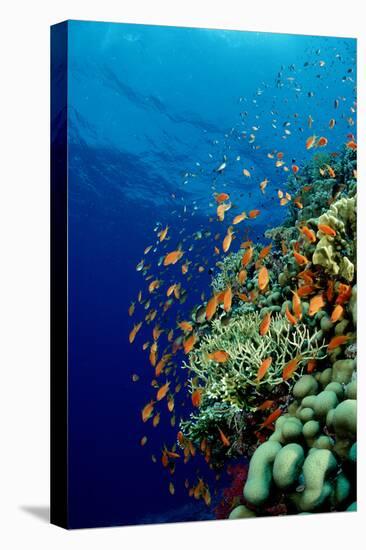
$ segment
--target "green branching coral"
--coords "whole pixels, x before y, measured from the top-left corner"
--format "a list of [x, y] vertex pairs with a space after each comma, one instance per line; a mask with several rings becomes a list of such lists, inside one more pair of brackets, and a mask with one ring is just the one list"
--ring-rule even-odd
[[[248, 388], [257, 389], [266, 385], [274, 386], [283, 383], [282, 372], [284, 367], [287, 362], [297, 356], [301, 356], [301, 363], [311, 358], [320, 357], [325, 348], [325, 344], [318, 341], [318, 336], [316, 332], [311, 333], [306, 325], [299, 323], [292, 327], [284, 316], [277, 315], [273, 318], [268, 332], [263, 337], [259, 333], [261, 318], [257, 312], [250, 312], [241, 316], [233, 317], [227, 326], [223, 326], [219, 319], [212, 322], [210, 333], [202, 337], [200, 345], [189, 354], [189, 364], [184, 365], [192, 373], [194, 380], [190, 379], [192, 388], [202, 385], [206, 399], [228, 403], [242, 409], [256, 407], [258, 403], [251, 404], [248, 394]], [[209, 359], [208, 354], [218, 350], [225, 350], [230, 357], [226, 362], [221, 364]], [[259, 368], [264, 359], [272, 356], [272, 362], [265, 377], [260, 382], [256, 380]]]
[[239, 252], [229, 254], [221, 261], [216, 264], [219, 269], [218, 273], [216, 275], [213, 279], [211, 285], [215, 293], [224, 290], [228, 286], [232, 286], [236, 281], [237, 276], [240, 270], [241, 260], [243, 255], [243, 251], [237, 251]]

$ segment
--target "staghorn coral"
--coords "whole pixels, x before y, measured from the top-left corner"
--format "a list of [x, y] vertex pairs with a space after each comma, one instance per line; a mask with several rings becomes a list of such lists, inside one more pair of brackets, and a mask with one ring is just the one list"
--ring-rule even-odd
[[237, 252], [228, 254], [224, 259], [216, 264], [220, 271], [216, 274], [211, 283], [214, 292], [219, 292], [223, 290], [229, 286], [233, 286], [233, 284], [236, 284], [236, 279], [237, 275], [240, 270], [241, 261], [243, 253], [241, 250]]
[[[299, 323], [292, 327], [284, 316], [278, 314], [272, 318], [269, 331], [263, 337], [259, 333], [261, 318], [257, 312], [249, 312], [244, 315], [233, 317], [227, 325], [223, 326], [219, 319], [212, 321], [211, 332], [203, 336], [198, 347], [189, 354], [189, 363], [183, 366], [188, 368], [196, 381], [189, 380], [192, 388], [201, 383], [204, 388], [204, 394], [206, 398], [228, 403], [241, 408], [250, 406], [246, 392], [249, 386], [256, 389], [267, 384], [272, 386], [283, 383], [282, 370], [286, 363], [297, 355], [301, 355], [301, 363], [311, 358], [321, 357], [325, 347], [324, 341], [319, 343], [317, 333], [311, 331], [305, 324]], [[225, 350], [229, 355], [228, 361], [222, 365], [208, 358], [208, 354], [221, 349]], [[263, 360], [270, 356], [272, 357], [272, 363], [265, 377], [259, 383], [256, 379], [259, 368]]]

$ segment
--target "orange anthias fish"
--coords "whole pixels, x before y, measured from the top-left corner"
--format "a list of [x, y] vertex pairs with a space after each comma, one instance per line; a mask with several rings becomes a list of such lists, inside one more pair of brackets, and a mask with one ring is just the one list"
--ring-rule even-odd
[[328, 351], [331, 351], [340, 346], [346, 343], [350, 338], [349, 336], [345, 335], [340, 335], [338, 336], [334, 336], [330, 341], [327, 348]]
[[308, 313], [309, 316], [313, 316], [321, 309], [325, 306], [325, 303], [324, 298], [322, 294], [318, 294], [311, 299], [310, 302]]
[[158, 235], [160, 242], [164, 241], [167, 235], [169, 227], [167, 226], [159, 232], [158, 231]]
[[206, 318], [208, 321], [212, 319], [216, 312], [218, 303], [216, 295], [214, 295], [208, 302], [206, 308]]
[[282, 377], [284, 381], [285, 381], [291, 378], [296, 370], [301, 359], [301, 355], [298, 355], [298, 356], [286, 363], [283, 368]]
[[132, 316], [135, 310], [135, 304], [136, 303], [132, 302], [128, 310], [129, 317], [130, 316]]
[[135, 324], [129, 335], [129, 341], [131, 345], [134, 341], [136, 336], [142, 325], [142, 322], [141, 322], [136, 325]]
[[265, 400], [261, 405], [257, 407], [257, 410], [266, 410], [272, 407], [272, 405], [276, 402], [273, 400]]
[[299, 265], [304, 265], [309, 263], [309, 260], [303, 255], [299, 253], [294, 250], [293, 253], [295, 260], [298, 264]]
[[249, 247], [244, 254], [241, 262], [243, 267], [245, 268], [250, 262], [253, 256], [253, 248], [251, 247]]
[[222, 247], [224, 252], [227, 252], [229, 249], [231, 245], [233, 238], [233, 233], [231, 225], [228, 229], [227, 233], [223, 241]]
[[236, 225], [242, 222], [243, 221], [247, 218], [247, 216], [246, 212], [242, 212], [242, 213], [234, 217], [233, 221], [233, 225]]
[[260, 270], [258, 277], [258, 288], [262, 291], [266, 289], [268, 285], [269, 281], [269, 274], [267, 269], [264, 265]]
[[183, 346], [183, 347], [185, 354], [188, 354], [193, 348], [197, 340], [196, 336], [193, 332], [193, 334], [185, 340], [184, 339]]
[[271, 365], [272, 361], [272, 357], [267, 357], [269, 358], [264, 359], [261, 364], [258, 371], [256, 379], [256, 382], [258, 382], [264, 377], [268, 370]]
[[307, 373], [312, 373], [315, 369], [317, 365], [317, 360], [315, 359], [310, 359], [307, 364]]
[[220, 204], [221, 203], [229, 199], [229, 194], [223, 192], [221, 193], [213, 195], [215, 196], [215, 198], [216, 202]]
[[198, 388], [192, 392], [191, 398], [192, 402], [192, 403], [194, 407], [199, 407], [201, 403], [202, 395], [202, 390]]
[[223, 445], [228, 447], [230, 446], [230, 442], [229, 439], [228, 439], [220, 428], [218, 428], [218, 429], [222, 443], [223, 443]]
[[301, 226], [303, 227], [299, 228], [300, 232], [306, 237], [308, 241], [312, 243], [316, 242], [316, 236], [314, 231], [310, 229], [306, 226]]
[[222, 350], [218, 350], [209, 354], [208, 353], [208, 358], [219, 363], [225, 363], [229, 359], [229, 355], [226, 351]]
[[222, 203], [218, 205], [217, 210], [217, 216], [219, 220], [219, 221], [223, 221], [225, 216], [225, 212], [229, 210], [231, 207], [231, 203]]
[[338, 304], [339, 305], [336, 305], [332, 313], [331, 317], [331, 321], [333, 322], [337, 322], [342, 316], [344, 312], [344, 309], [342, 305]]
[[247, 278], [247, 271], [243, 269], [239, 272], [238, 277], [239, 283], [243, 285], [245, 282]]
[[335, 178], [336, 176], [336, 174], [334, 170], [331, 166], [327, 165], [326, 166], [329, 176], [332, 178]]
[[311, 284], [307, 284], [309, 285], [304, 285], [298, 288], [298, 289], [297, 293], [299, 297], [305, 297], [311, 294], [315, 291], [315, 287]]
[[257, 217], [260, 213], [260, 210], [256, 209], [249, 211], [248, 215], [249, 217], [249, 218], [253, 219]]
[[181, 259], [183, 255], [183, 251], [179, 250], [178, 250], [168, 253], [165, 257], [163, 263], [164, 266], [174, 265], [175, 264]]
[[297, 323], [297, 319], [296, 318], [290, 311], [287, 304], [285, 312], [286, 317], [291, 325], [295, 325]]
[[352, 293], [352, 287], [349, 285], [345, 285], [347, 284], [340, 283], [337, 288], [337, 289], [338, 296], [335, 302], [336, 304], [340, 304], [341, 305], [348, 301], [351, 297]]
[[318, 229], [325, 234], [333, 237], [337, 234], [335, 230], [328, 225], [324, 224], [318, 224]]
[[267, 333], [270, 327], [271, 319], [271, 314], [270, 312], [266, 313], [260, 324], [259, 331], [259, 332], [261, 336], [265, 336]]
[[170, 382], [165, 382], [167, 383], [162, 386], [162, 388], [161, 386], [157, 392], [156, 398], [158, 402], [159, 401], [162, 400], [166, 395], [169, 390]]
[[322, 136], [322, 137], [319, 138], [316, 144], [317, 147], [323, 147], [327, 145], [328, 141], [328, 139]]
[[154, 401], [150, 401], [142, 410], [142, 418], [143, 422], [145, 422], [151, 417], [154, 407], [155, 402]]
[[302, 316], [302, 308], [301, 301], [297, 292], [292, 291], [293, 295], [292, 304], [293, 311], [297, 320], [301, 320]]
[[271, 244], [267, 246], [262, 249], [258, 256], [258, 259], [262, 259], [266, 258], [270, 251], [272, 247], [272, 242]]
[[282, 413], [282, 410], [279, 406], [274, 412], [270, 414], [264, 422], [260, 425], [260, 429], [261, 429], [270, 425], [276, 421]]
[[296, 165], [292, 165], [292, 170], [294, 174], [298, 173], [299, 169], [300, 168]]
[[312, 136], [311, 136], [306, 140], [306, 144], [305, 145], [307, 150], [311, 149], [314, 145], [315, 144], [316, 136], [314, 135]]
[[264, 193], [267, 186], [269, 182], [269, 181], [267, 178], [265, 179], [261, 182], [260, 182], [259, 186], [262, 193]]
[[353, 150], [357, 150], [357, 143], [354, 141], [352, 140], [346, 143], [346, 147]]
[[179, 328], [186, 332], [191, 332], [193, 329], [192, 324], [186, 321], [182, 321], [178, 323]]
[[230, 311], [232, 303], [232, 291], [230, 285], [225, 291], [223, 298], [224, 309], [226, 312]]

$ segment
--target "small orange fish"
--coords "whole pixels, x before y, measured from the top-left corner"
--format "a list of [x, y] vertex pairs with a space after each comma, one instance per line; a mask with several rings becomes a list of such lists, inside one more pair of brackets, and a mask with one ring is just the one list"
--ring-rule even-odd
[[250, 246], [243, 255], [241, 263], [244, 268], [249, 264], [253, 256], [253, 248]]
[[154, 416], [153, 421], [153, 427], [157, 427], [158, 423], [159, 425], [160, 419], [160, 413], [158, 413]]
[[262, 249], [258, 256], [258, 259], [262, 259], [266, 258], [270, 251], [272, 247], [272, 242], [271, 244], [267, 246]]
[[223, 221], [225, 216], [225, 212], [228, 211], [231, 207], [231, 203], [221, 203], [217, 208], [217, 216], [219, 220], [219, 221]]
[[151, 417], [154, 407], [155, 402], [154, 401], [150, 401], [142, 410], [142, 418], [143, 422], [145, 422]]
[[302, 316], [302, 308], [301, 301], [297, 292], [292, 291], [293, 295], [292, 304], [293, 311], [297, 320], [301, 320]]
[[191, 332], [193, 329], [192, 324], [186, 321], [183, 321], [178, 323], [179, 328], [186, 332]]
[[296, 165], [292, 165], [292, 170], [294, 174], [298, 173], [299, 169], [300, 168]]
[[306, 226], [303, 226], [299, 228], [300, 232], [307, 238], [309, 242], [313, 243], [316, 242], [316, 237], [315, 232]]
[[218, 350], [207, 355], [209, 359], [219, 363], [225, 363], [229, 359], [229, 355], [226, 351], [222, 350]]
[[256, 209], [249, 211], [248, 215], [249, 217], [249, 218], [253, 219], [257, 217], [260, 213], [260, 210]]
[[193, 348], [197, 340], [195, 335], [194, 332], [191, 336], [184, 340], [183, 345], [183, 347], [185, 354], [188, 354]]
[[309, 263], [309, 260], [303, 255], [299, 253], [294, 250], [293, 253], [295, 260], [298, 264], [299, 265], [304, 265]]
[[217, 203], [221, 203], [229, 199], [229, 194], [222, 192], [223, 193], [215, 194], [215, 199]]
[[191, 397], [192, 403], [194, 407], [199, 407], [201, 403], [202, 395], [202, 390], [198, 388], [193, 391]]
[[328, 351], [331, 351], [340, 346], [344, 344], [348, 341], [350, 337], [346, 335], [340, 335], [338, 336], [334, 336], [330, 341], [327, 348]]
[[135, 310], [135, 304], [136, 303], [132, 302], [128, 310], [129, 317], [130, 316], [132, 316]]
[[311, 299], [310, 302], [308, 313], [309, 316], [313, 316], [321, 309], [325, 306], [325, 302], [322, 294], [318, 294]]
[[284, 197], [285, 198], [281, 198], [280, 202], [280, 206], [285, 206], [289, 201], [289, 199], [288, 199]]
[[337, 288], [338, 296], [335, 302], [337, 304], [343, 304], [349, 300], [352, 294], [352, 289], [350, 285], [346, 285], [342, 283], [340, 283]]
[[240, 248], [246, 249], [250, 247], [253, 241], [249, 240], [246, 241], [242, 243], [241, 242]]
[[276, 402], [273, 400], [265, 400], [261, 405], [257, 407], [257, 410], [266, 410], [272, 407], [272, 405]]
[[142, 322], [141, 322], [136, 325], [135, 324], [129, 335], [129, 341], [131, 345], [134, 341], [136, 336], [142, 325]]
[[242, 213], [236, 216], [235, 217], [233, 220], [233, 225], [236, 225], [240, 223], [247, 218], [247, 216], [246, 212], [242, 212]]
[[260, 182], [259, 186], [262, 193], [264, 193], [267, 186], [269, 182], [269, 181], [267, 178], [265, 179], [261, 182]]
[[182, 264], [181, 269], [183, 275], [185, 275], [188, 271], [189, 265], [187, 261], [186, 263]]
[[206, 318], [209, 322], [215, 314], [217, 309], [217, 306], [218, 304], [216, 295], [214, 295], [208, 302], [206, 308]]
[[307, 373], [312, 373], [315, 369], [317, 365], [317, 363], [316, 359], [310, 359], [307, 364]]
[[328, 139], [324, 137], [320, 137], [317, 142], [316, 145], [318, 147], [323, 147], [327, 145], [328, 141]]
[[264, 266], [263, 266], [260, 271], [258, 277], [258, 288], [262, 291], [266, 289], [268, 285], [269, 281], [269, 274], [267, 268]]
[[282, 377], [284, 381], [285, 381], [292, 377], [301, 359], [301, 358], [300, 354], [298, 356], [286, 363], [283, 368]]
[[279, 406], [274, 412], [269, 415], [265, 421], [261, 424], [260, 429], [261, 429], [270, 425], [276, 421], [282, 413], [282, 410]]
[[300, 197], [296, 197], [293, 202], [297, 208], [302, 209], [303, 209], [303, 204], [299, 198]]
[[222, 443], [223, 443], [223, 445], [228, 447], [230, 446], [230, 442], [229, 439], [228, 439], [220, 428], [218, 428], [218, 429]]
[[224, 310], [227, 312], [230, 311], [232, 304], [232, 291], [230, 286], [225, 290], [223, 302], [224, 306]]
[[258, 371], [256, 379], [256, 382], [258, 382], [264, 377], [268, 370], [271, 365], [272, 361], [272, 357], [267, 357], [269, 358], [264, 359], [261, 364]]
[[244, 293], [238, 293], [238, 295], [239, 299], [243, 301], [244, 302], [249, 302], [250, 300], [248, 296]]
[[162, 387], [161, 386], [157, 392], [156, 398], [158, 402], [159, 401], [162, 400], [166, 395], [169, 390], [170, 382], [166, 382]]
[[183, 255], [183, 251], [179, 250], [178, 250], [168, 253], [165, 257], [163, 263], [164, 266], [173, 265], [177, 263], [182, 257]]
[[315, 287], [311, 284], [307, 285], [304, 285], [298, 288], [298, 289], [297, 293], [299, 297], [305, 297], [311, 294], [315, 291]]
[[229, 227], [226, 235], [223, 241], [222, 247], [224, 252], [227, 252], [229, 249], [231, 245], [233, 238], [233, 234], [232, 227]]
[[319, 230], [327, 235], [334, 237], [337, 234], [335, 230], [328, 225], [324, 224], [318, 224], [318, 228]]
[[310, 136], [306, 141], [305, 145], [307, 150], [311, 149], [314, 145], [315, 144], [316, 136], [314, 135], [312, 136]]
[[244, 169], [243, 170], [243, 175], [247, 177], [251, 177], [251, 175], [249, 171], [250, 170]]
[[282, 240], [281, 243], [281, 250], [284, 256], [285, 255], [288, 253], [288, 249], [284, 240]]
[[271, 319], [271, 313], [269, 312], [264, 315], [263, 319], [260, 324], [259, 331], [259, 332], [261, 336], [265, 336], [267, 333], [270, 327]]
[[160, 242], [164, 241], [167, 235], [169, 227], [167, 225], [165, 228], [158, 233], [158, 235]]
[[247, 271], [243, 269], [239, 272], [238, 277], [239, 283], [243, 285], [245, 282], [247, 278]]
[[290, 323], [291, 325], [295, 325], [297, 323], [297, 319], [296, 318], [290, 311], [287, 304], [285, 312], [286, 317]]
[[332, 129], [335, 127], [336, 122], [334, 118], [332, 118], [331, 120], [330, 118], [329, 124], [329, 128]]
[[331, 321], [333, 322], [337, 322], [342, 316], [344, 312], [344, 309], [342, 305], [338, 304], [339, 305], [336, 305], [332, 313], [331, 317]]
[[306, 283], [311, 284], [313, 283], [313, 276], [314, 274], [308, 269], [298, 273], [297, 276], [299, 278], [303, 279]]
[[346, 147], [353, 150], [357, 150], [357, 143], [354, 141], [352, 140], [346, 143]]

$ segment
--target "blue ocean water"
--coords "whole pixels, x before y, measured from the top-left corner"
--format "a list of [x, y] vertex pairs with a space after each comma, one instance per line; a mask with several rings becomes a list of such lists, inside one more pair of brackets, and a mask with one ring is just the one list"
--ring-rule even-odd
[[[274, 167], [266, 154], [284, 150], [290, 161], [301, 166], [313, 154], [303, 146], [311, 131], [306, 124], [310, 114], [318, 135], [327, 135], [331, 151], [337, 151], [349, 132], [356, 133], [347, 120], [354, 100], [356, 43], [354, 39], [72, 21], [68, 23], [68, 41], [69, 283], [69, 514], [71, 527], [84, 527], [215, 518], [212, 509], [188, 496], [183, 480], [194, 477], [199, 461], [177, 466], [174, 477], [161, 467], [160, 458], [164, 442], [170, 449], [175, 440], [180, 415], [189, 415], [189, 406], [176, 397], [176, 427], [172, 427], [166, 410], [157, 429], [141, 423], [141, 409], [155, 395], [151, 383], [154, 373], [141, 344], [151, 338], [152, 324], [143, 326], [133, 346], [127, 340], [133, 324], [143, 318], [144, 310], [131, 319], [127, 310], [142, 289], [146, 298], [146, 282], [136, 267], [143, 257], [152, 274], [162, 273], [158, 263], [161, 252], [143, 254], [145, 247], [156, 244], [156, 227], [169, 226], [169, 239], [166, 251], [194, 246], [189, 256], [193, 265], [201, 263], [206, 269], [186, 283], [178, 268], [169, 272], [170, 284], [179, 279], [188, 290], [186, 303], [172, 307], [164, 317], [165, 328], [175, 328], [177, 315], [182, 320], [199, 301], [201, 292], [209, 293], [211, 274], [209, 268], [214, 267], [213, 236], [218, 228], [209, 219], [215, 215], [213, 192], [231, 192], [234, 213], [259, 208], [262, 215], [252, 221], [247, 238], [264, 241], [264, 231], [282, 222], [287, 210], [278, 207], [277, 189], [285, 184], [287, 175]], [[264, 195], [258, 183], [267, 177], [270, 182]], [[338, 120], [334, 129], [329, 133], [329, 120], [333, 115]], [[226, 158], [226, 167], [221, 175], [214, 171]], [[172, 479], [176, 489], [173, 497], [167, 487]], [[130, 379], [135, 372], [141, 377], [137, 384]], [[141, 448], [140, 439], [147, 434], [148, 443]], [[213, 474], [207, 468], [206, 479], [213, 483]], [[250, 171], [251, 177], [242, 176], [243, 167]], [[212, 236], [198, 238], [207, 230]], [[152, 462], [151, 453], [157, 456], [157, 464]], [[340, 105], [334, 112], [336, 98]]]

